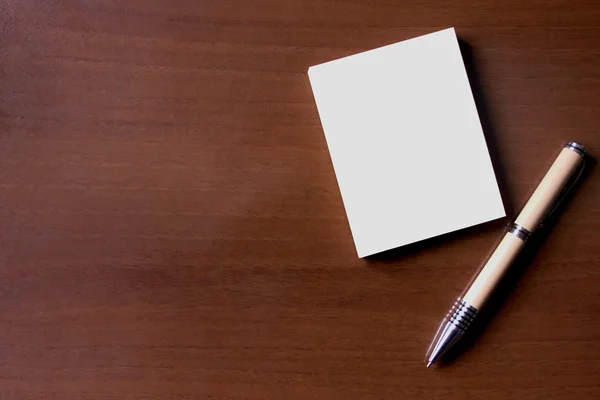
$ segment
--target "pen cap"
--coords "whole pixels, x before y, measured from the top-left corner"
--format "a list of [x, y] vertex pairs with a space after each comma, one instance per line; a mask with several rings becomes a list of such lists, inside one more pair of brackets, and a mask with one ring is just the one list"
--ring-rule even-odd
[[516, 220], [515, 224], [519, 225], [531, 232], [535, 231], [552, 207], [567, 183], [581, 163], [586, 153], [585, 147], [578, 143], [571, 141], [563, 149], [542, 180]]

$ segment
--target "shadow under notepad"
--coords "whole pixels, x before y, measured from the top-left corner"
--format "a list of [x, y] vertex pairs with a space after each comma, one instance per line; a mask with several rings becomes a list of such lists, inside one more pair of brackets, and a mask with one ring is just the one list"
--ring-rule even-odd
[[514, 209], [513, 198], [507, 183], [506, 172], [502, 166], [500, 150], [498, 144], [498, 136], [494, 127], [495, 125], [491, 119], [488, 109], [486, 98], [481, 87], [480, 82], [477, 78], [477, 71], [473, 50], [469, 44], [459, 38], [458, 42], [473, 96], [490, 156], [491, 161], [496, 177], [500, 193], [505, 209], [507, 217], [513, 216], [515, 211]]
[[457, 240], [463, 240], [467, 234], [475, 236], [491, 232], [500, 232], [503, 228], [508, 227], [506, 218], [502, 218], [496, 220], [484, 223], [454, 231], [403, 246], [365, 257], [369, 262], [369, 266], [377, 268], [378, 266], [387, 265], [398, 261], [399, 259], [404, 258], [424, 250], [431, 250], [440, 246], [448, 244]]

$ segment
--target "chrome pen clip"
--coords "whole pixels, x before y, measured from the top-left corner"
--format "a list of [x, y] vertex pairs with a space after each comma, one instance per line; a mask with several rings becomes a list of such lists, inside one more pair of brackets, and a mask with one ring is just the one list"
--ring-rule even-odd
[[559, 207], [568, 196], [573, 188], [581, 178], [586, 167], [586, 152], [585, 148], [581, 145], [575, 142], [570, 141], [565, 147], [575, 151], [582, 156], [582, 160], [577, 169], [569, 181], [562, 190], [558, 196], [554, 204], [551, 209], [542, 220], [539, 225], [537, 229], [542, 229], [546, 223]]

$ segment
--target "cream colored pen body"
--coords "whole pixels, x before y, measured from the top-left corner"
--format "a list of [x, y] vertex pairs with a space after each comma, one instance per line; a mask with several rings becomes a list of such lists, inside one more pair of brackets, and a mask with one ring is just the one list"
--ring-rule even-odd
[[450, 311], [448, 320], [434, 339], [428, 359], [428, 367], [452, 347], [460, 338], [469, 327], [477, 315], [478, 311], [483, 307], [510, 266], [520, 253], [529, 237], [537, 228], [545, 217], [550, 211], [568, 182], [580, 166], [585, 156], [585, 147], [575, 142], [569, 142], [562, 150], [515, 221], [512, 227], [492, 254], [469, 287], [462, 298], [457, 301]]

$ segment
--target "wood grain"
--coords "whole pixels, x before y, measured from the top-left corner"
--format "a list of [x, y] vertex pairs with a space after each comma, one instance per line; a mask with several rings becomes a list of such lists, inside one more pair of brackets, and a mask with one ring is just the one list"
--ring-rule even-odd
[[469, 344], [446, 365], [426, 371], [423, 356], [442, 317], [499, 238], [507, 220], [493, 222], [363, 260], [357, 258], [306, 74], [308, 66], [454, 25], [457, 31], [507, 207], [514, 214], [526, 201], [566, 140], [580, 140], [596, 158], [600, 153], [600, 4], [595, 1], [519, 1], [253, 0], [193, 1], [129, 0], [0, 0], [0, 399], [148, 400], [366, 399], [426, 398], [431, 399], [597, 399], [600, 394], [600, 174], [593, 164], [551, 228], [519, 262]]

